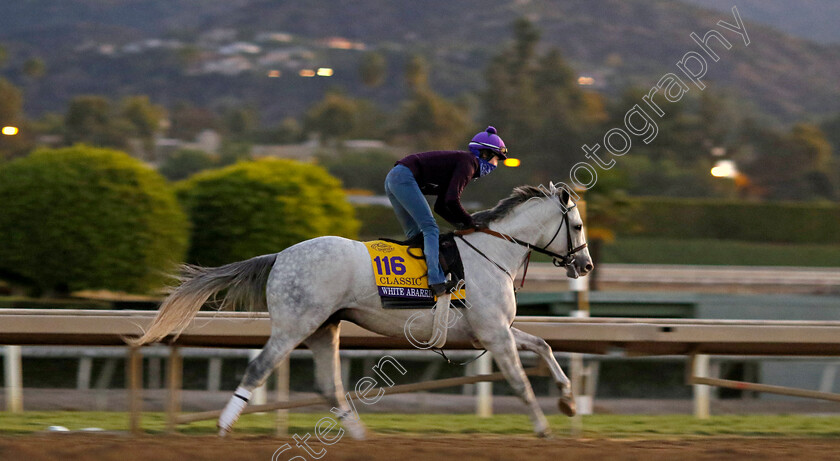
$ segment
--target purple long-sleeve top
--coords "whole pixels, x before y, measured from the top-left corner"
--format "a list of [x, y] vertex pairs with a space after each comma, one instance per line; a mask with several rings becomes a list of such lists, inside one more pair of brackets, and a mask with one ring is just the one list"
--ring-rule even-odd
[[405, 166], [411, 170], [424, 195], [437, 195], [434, 207], [435, 212], [452, 224], [467, 227], [474, 227], [474, 222], [470, 214], [465, 211], [460, 201], [461, 193], [469, 182], [478, 176], [480, 169], [479, 161], [472, 153], [463, 151], [433, 151], [413, 154], [395, 162]]

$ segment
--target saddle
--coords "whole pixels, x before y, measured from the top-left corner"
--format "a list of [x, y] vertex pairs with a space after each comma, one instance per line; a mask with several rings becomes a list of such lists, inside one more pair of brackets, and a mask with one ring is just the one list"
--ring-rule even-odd
[[[442, 270], [446, 274], [451, 274], [452, 280], [464, 280], [464, 267], [455, 240], [455, 234], [451, 232], [439, 235], [439, 259]], [[383, 307], [387, 309], [416, 309], [431, 308], [435, 306], [435, 301], [433, 297], [417, 299], [381, 296]], [[402, 241], [388, 238], [380, 238], [379, 240], [409, 247], [408, 254], [415, 259], [426, 260], [423, 252], [424, 242], [422, 233], [411, 239]], [[463, 300], [453, 299], [452, 304], [456, 307], [465, 307]]]

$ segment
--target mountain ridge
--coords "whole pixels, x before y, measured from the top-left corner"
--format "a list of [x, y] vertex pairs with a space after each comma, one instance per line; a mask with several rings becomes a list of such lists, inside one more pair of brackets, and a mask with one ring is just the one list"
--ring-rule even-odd
[[[749, 47], [715, 24], [720, 20], [734, 22], [731, 12], [708, 11], [672, 0], [603, 0], [596, 2], [584, 0], [481, 0], [448, 1], [368, 0], [363, 2], [286, 0], [280, 2], [264, 0], [108, 0], [68, 0], [59, 4], [46, 0], [13, 3], [4, 19], [0, 18], [0, 42], [8, 47], [11, 63], [2, 73], [26, 87], [27, 110], [36, 114], [60, 109], [72, 95], [90, 91], [115, 97], [145, 92], [160, 103], [173, 103], [183, 97], [200, 105], [234, 99], [254, 104], [267, 111], [269, 120], [296, 114], [316, 100], [333, 83], [349, 88], [351, 93], [376, 99], [381, 105], [395, 104], [404, 93], [396, 73], [409, 54], [421, 53], [430, 59], [433, 86], [449, 97], [483, 88], [483, 73], [491, 57], [510, 41], [512, 20], [525, 15], [542, 31], [541, 48], [559, 47], [578, 73], [595, 74], [605, 84], [598, 90], [616, 94], [629, 85], [649, 87], [665, 72], [671, 72], [684, 53], [700, 49], [688, 36], [692, 31], [700, 35], [715, 27], [734, 44], [731, 50], [720, 49], [721, 61], [709, 65], [706, 84], [785, 122], [840, 112], [840, 90], [833, 77], [840, 74], [840, 46], [818, 44], [784, 34], [749, 19], [754, 15], [749, 9], [739, 10], [751, 39]], [[84, 56], [75, 51], [86, 40], [95, 43], [111, 41], [118, 45], [150, 37], [177, 37], [189, 42], [201, 32], [222, 28], [234, 29], [243, 41], [262, 31], [286, 32], [312, 41], [334, 35], [366, 43], [369, 49], [383, 49], [391, 62], [389, 83], [376, 91], [362, 87], [355, 73], [359, 54], [319, 51], [314, 63], [334, 61], [338, 71], [329, 86], [326, 82], [293, 82], [300, 90], [269, 85], [259, 74], [224, 77], [187, 75], [176, 56]], [[52, 71], [36, 82], [15, 73], [15, 64], [31, 56], [42, 57]], [[288, 103], [281, 108], [268, 106], [274, 94]], [[154, 73], [164, 74], [171, 84], [154, 77], [143, 79]], [[214, 92], [210, 98], [202, 94], [202, 85]], [[170, 67], [149, 69], [156, 62]]]

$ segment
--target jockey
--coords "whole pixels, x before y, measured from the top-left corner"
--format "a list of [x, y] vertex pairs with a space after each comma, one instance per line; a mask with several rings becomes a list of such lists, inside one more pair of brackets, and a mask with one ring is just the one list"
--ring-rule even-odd
[[428, 269], [428, 282], [431, 290], [437, 297], [447, 292], [446, 279], [439, 262], [439, 229], [424, 195], [437, 195], [434, 207], [435, 212], [458, 228], [476, 228], [475, 224], [470, 214], [465, 211], [460, 201], [461, 193], [470, 181], [486, 175], [495, 169], [499, 160], [507, 159], [507, 148], [494, 127], [490, 126], [486, 130], [475, 135], [469, 144], [469, 151], [435, 151], [412, 154], [398, 161], [386, 177], [385, 190], [407, 238], [412, 239], [422, 232], [424, 240], [424, 252]]

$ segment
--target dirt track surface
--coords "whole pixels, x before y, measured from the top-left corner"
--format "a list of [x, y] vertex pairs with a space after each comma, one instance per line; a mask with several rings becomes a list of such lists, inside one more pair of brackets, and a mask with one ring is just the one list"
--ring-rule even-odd
[[[744, 460], [836, 460], [840, 451], [840, 439], [746, 438], [699, 438], [658, 440], [572, 439], [562, 438], [543, 440], [527, 437], [492, 437], [488, 436], [436, 437], [376, 436], [365, 442], [343, 439], [328, 447], [312, 444], [314, 450], [327, 448], [321, 460], [386, 460], [390, 461], [451, 460], [465, 461], [482, 460], [504, 461], [563, 460], [677, 460], [682, 461], [731, 459]], [[248, 461], [272, 461], [273, 454], [287, 442], [293, 448], [277, 456], [276, 461], [311, 459], [292, 439], [248, 436], [242, 436], [224, 440], [207, 436], [154, 436], [132, 437], [125, 435], [88, 434], [46, 434], [38, 435], [0, 437], [0, 461], [89, 461], [116, 461], [143, 460], [166, 461], [199, 460]]]

